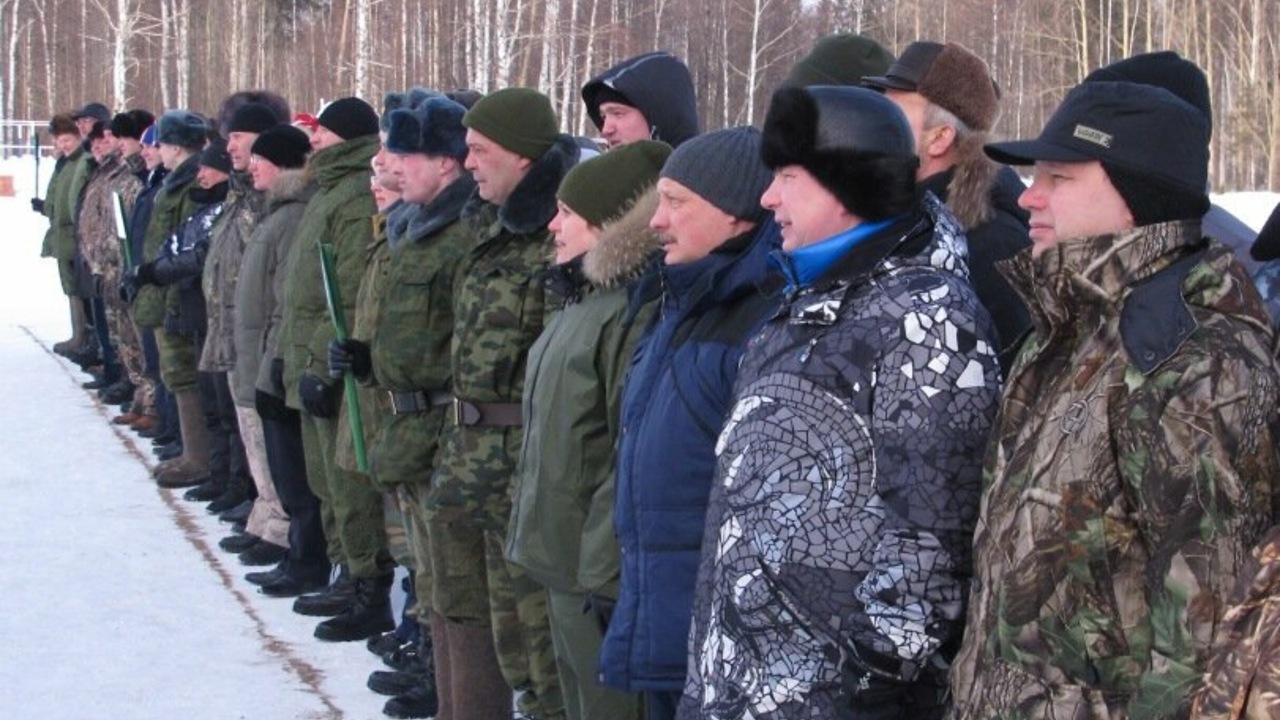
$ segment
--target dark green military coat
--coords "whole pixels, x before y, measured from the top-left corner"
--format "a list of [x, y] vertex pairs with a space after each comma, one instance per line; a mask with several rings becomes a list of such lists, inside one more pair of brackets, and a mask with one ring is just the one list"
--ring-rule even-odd
[[327, 344], [334, 336], [323, 290], [319, 244], [331, 244], [334, 249], [336, 278], [348, 323], [352, 319], [359, 285], [367, 259], [366, 250], [372, 239], [371, 219], [376, 210], [369, 182], [372, 158], [378, 148], [377, 136], [367, 136], [344, 141], [314, 153], [309, 160], [308, 171], [318, 188], [299, 223], [297, 233], [285, 265], [284, 308], [277, 349], [284, 362], [284, 382], [288, 406], [298, 409], [302, 407], [296, 384], [305, 372], [330, 383], [327, 370]]

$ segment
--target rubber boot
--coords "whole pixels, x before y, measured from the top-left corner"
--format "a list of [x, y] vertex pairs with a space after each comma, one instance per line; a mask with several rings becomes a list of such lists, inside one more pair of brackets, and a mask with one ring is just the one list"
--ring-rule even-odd
[[70, 305], [70, 314], [72, 333], [72, 337], [66, 340], [55, 343], [52, 349], [56, 354], [67, 356], [82, 347], [86, 336], [86, 314], [83, 301], [76, 297], [68, 297]]
[[174, 392], [183, 442], [183, 453], [172, 461], [172, 465], [165, 467], [166, 463], [157, 466], [155, 477], [159, 486], [168, 488], [189, 487], [201, 483], [209, 475], [209, 435], [200, 401], [199, 393], [193, 389]]

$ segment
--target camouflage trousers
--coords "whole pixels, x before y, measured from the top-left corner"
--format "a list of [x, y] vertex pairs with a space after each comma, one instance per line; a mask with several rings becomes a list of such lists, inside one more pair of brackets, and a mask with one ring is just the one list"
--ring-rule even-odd
[[161, 328], [156, 328], [155, 335], [159, 352], [161, 380], [171, 392], [178, 393], [198, 390], [198, 381], [197, 366], [202, 340], [188, 337], [170, 332]]
[[[396, 487], [394, 493], [385, 494], [388, 545], [392, 555], [403, 566], [414, 570], [414, 590], [420, 606], [427, 607], [434, 591], [431, 568], [430, 543], [424, 502], [426, 487], [419, 483], [406, 483]], [[420, 621], [424, 632], [429, 632], [429, 618], [426, 612], [421, 613], [415, 608], [409, 613]]]
[[511, 690], [520, 693], [517, 703], [522, 714], [545, 720], [566, 718], [548, 617], [548, 597], [546, 591], [521, 569], [507, 562], [503, 554], [506, 533], [480, 528], [466, 521], [446, 521], [436, 513], [427, 523], [433, 585], [430, 597], [432, 610], [450, 622], [475, 627], [490, 627], [501, 673]]
[[103, 277], [102, 293], [107, 317], [109, 334], [115, 344], [118, 357], [128, 379], [135, 387], [132, 411], [137, 414], [156, 416], [154, 381], [145, 375], [145, 362], [140, 333], [129, 312], [128, 307], [119, 297], [119, 277], [113, 274]]
[[[247, 532], [280, 547], [289, 548], [289, 518], [275, 490], [266, 453], [266, 443], [261, 418], [253, 408], [242, 407], [237, 405], [235, 409], [241, 438], [250, 472], [258, 494], [246, 523]], [[233, 373], [228, 372], [228, 383], [234, 383]]]
[[[309, 483], [322, 504], [322, 518], [330, 545], [331, 561], [335, 543], [340, 545], [340, 558], [353, 578], [370, 578], [384, 575], [394, 567], [387, 550], [381, 493], [374, 488], [366, 476], [340, 468], [333, 460], [339, 422], [346, 422], [345, 407], [341, 407], [337, 418], [320, 418], [302, 413], [305, 460]], [[323, 506], [331, 506], [332, 522], [323, 517]]]

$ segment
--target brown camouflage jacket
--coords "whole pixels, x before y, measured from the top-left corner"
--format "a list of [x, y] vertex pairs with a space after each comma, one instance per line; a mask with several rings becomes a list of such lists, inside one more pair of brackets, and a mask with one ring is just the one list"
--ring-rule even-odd
[[132, 163], [116, 152], [108, 155], [99, 163], [95, 163], [84, 189], [76, 229], [79, 245], [92, 273], [104, 277], [118, 277], [123, 257], [115, 219], [115, 193], [119, 193], [124, 201], [126, 214], [131, 212], [134, 203], [142, 188], [142, 182], [135, 174], [140, 157]]
[[1193, 699], [1193, 719], [1198, 720], [1267, 720], [1280, 717], [1280, 526], [1272, 528], [1242, 570], [1215, 640], [1204, 683]]
[[255, 190], [247, 174], [236, 172], [230, 178], [230, 191], [212, 231], [210, 248], [203, 267], [202, 286], [207, 308], [208, 329], [198, 368], [206, 372], [226, 372], [235, 369], [236, 361], [235, 334], [236, 320], [236, 286], [245, 247], [261, 217], [264, 206], [264, 193]]
[[1198, 221], [1151, 225], [1122, 234], [1059, 244], [1034, 260], [1024, 251], [1005, 268], [1012, 284], [1028, 302], [1035, 328], [1014, 363], [985, 465], [985, 485], [975, 539], [975, 573], [963, 646], [952, 668], [953, 719], [1065, 720], [1186, 717], [1229, 591], [1251, 548], [1270, 524], [1278, 374], [1267, 315], [1253, 284], [1227, 248], [1201, 239]]

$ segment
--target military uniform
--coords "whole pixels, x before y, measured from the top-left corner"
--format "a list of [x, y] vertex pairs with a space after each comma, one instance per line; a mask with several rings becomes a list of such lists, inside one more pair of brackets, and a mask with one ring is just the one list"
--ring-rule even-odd
[[[378, 137], [370, 135], [351, 139], [315, 152], [310, 158], [307, 171], [319, 186], [298, 225], [297, 234], [282, 272], [286, 273], [283, 315], [276, 349], [284, 362], [283, 383], [288, 407], [303, 409], [298, 384], [304, 373], [331, 384], [327, 370], [327, 345], [334, 335], [322, 284], [319, 244], [330, 244], [334, 247], [336, 277], [331, 279], [339, 288], [346, 318], [352, 318], [359, 284], [367, 261], [366, 250], [372, 239], [371, 218], [376, 211], [369, 185], [369, 164], [378, 147]], [[319, 417], [303, 412], [303, 435], [309, 483], [322, 504], [331, 560], [346, 563], [353, 579], [373, 578], [388, 573], [391, 567], [384, 536], [381, 496], [365, 476], [342, 469], [334, 462], [338, 423], [347, 422], [345, 407], [340, 405], [335, 417]]]
[[950, 676], [955, 718], [1146, 718], [1186, 716], [1234, 579], [1271, 520], [1276, 434], [1277, 369], [1268, 318], [1252, 282], [1225, 247], [1201, 239], [1199, 221], [1184, 220], [1144, 226], [1128, 232], [1057, 244], [1034, 259], [1024, 252], [1006, 269], [1011, 283], [1028, 303], [1035, 329], [1015, 360], [985, 463], [985, 485], [975, 539], [974, 574], [966, 635]]
[[75, 295], [75, 267], [76, 241], [75, 228], [77, 200], [83, 187], [84, 175], [78, 172], [88, 154], [81, 145], [72, 153], [61, 160], [61, 166], [51, 182], [46, 199], [46, 210], [50, 219], [50, 230], [49, 241], [52, 257], [57, 261], [62, 289], [69, 296]]
[[[432, 515], [429, 528], [434, 580], [433, 609], [453, 622], [492, 623], [502, 673], [513, 689], [528, 689], [521, 697], [521, 711], [545, 719], [564, 716], [548, 624], [546, 591], [522, 570], [507, 563], [502, 552], [511, 509], [512, 480], [523, 437], [520, 408], [526, 369], [526, 353], [543, 330], [546, 312], [542, 275], [548, 266], [548, 223], [556, 211], [554, 190], [577, 159], [578, 151], [570, 138], [562, 135], [532, 166], [501, 208], [474, 196], [464, 213], [476, 239], [455, 283], [452, 358], [456, 420], [445, 431], [439, 463], [427, 501]], [[477, 607], [476, 600], [487, 596], [487, 607]]]

